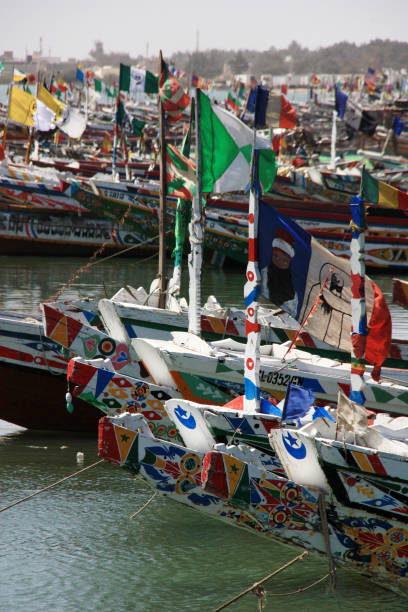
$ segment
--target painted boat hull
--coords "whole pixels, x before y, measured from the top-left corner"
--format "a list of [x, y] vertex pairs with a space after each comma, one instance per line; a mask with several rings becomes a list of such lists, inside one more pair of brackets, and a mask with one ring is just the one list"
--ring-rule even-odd
[[[138, 433], [137, 427], [129, 427], [129, 421], [105, 417], [100, 421], [98, 449], [100, 457], [138, 474], [155, 489], [176, 502], [195, 508], [204, 513], [262, 536], [325, 555], [326, 550], [316, 490], [278, 476], [264, 466], [250, 464], [235, 454], [215, 450], [204, 453], [162, 441], [145, 433]], [[406, 596], [408, 584], [408, 548], [404, 545], [408, 539], [407, 520], [387, 520], [360, 510], [350, 510], [326, 494], [323, 501], [328, 522], [330, 550], [335, 563], [364, 575]]]

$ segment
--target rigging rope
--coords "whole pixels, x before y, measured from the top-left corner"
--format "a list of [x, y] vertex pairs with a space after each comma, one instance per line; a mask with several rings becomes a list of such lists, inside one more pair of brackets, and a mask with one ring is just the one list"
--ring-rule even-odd
[[45, 487], [31, 494], [4, 507], [0, 508], [0, 513], [25, 501], [45, 491], [50, 489], [63, 482], [85, 471], [90, 469], [103, 462], [104, 462], [104, 458], [94, 463], [77, 471], [76, 472], [61, 479], [52, 484]]
[[[53, 296], [43, 302], [47, 303], [56, 301], [64, 291], [70, 287], [72, 283], [80, 277], [82, 273], [89, 270], [93, 266], [108, 260], [109, 259], [143, 246], [157, 239], [160, 236], [157, 234], [149, 239], [127, 248], [119, 251], [104, 258], [92, 261], [94, 259], [104, 250], [108, 243], [108, 240], [96, 250], [85, 265], [77, 269], [76, 271], [62, 288]], [[157, 256], [155, 252], [153, 255], [141, 260], [137, 263], [141, 263]], [[172, 230], [168, 230], [166, 234], [170, 232]]]
[[259, 581], [255, 582], [252, 586], [246, 589], [224, 604], [217, 608], [212, 611], [215, 612], [219, 612], [234, 603], [242, 597], [252, 591], [255, 591], [255, 594], [259, 593], [262, 598], [263, 596], [263, 591], [259, 590], [260, 585], [261, 585], [268, 580], [288, 567], [297, 561], [303, 559], [304, 556], [308, 554], [308, 551], [304, 551], [293, 559], [271, 573]]
[[133, 520], [134, 517], [138, 515], [141, 511], [145, 509], [156, 496], [158, 493], [158, 491], [156, 491], [143, 506], [138, 509], [135, 513], [130, 516], [130, 520]]

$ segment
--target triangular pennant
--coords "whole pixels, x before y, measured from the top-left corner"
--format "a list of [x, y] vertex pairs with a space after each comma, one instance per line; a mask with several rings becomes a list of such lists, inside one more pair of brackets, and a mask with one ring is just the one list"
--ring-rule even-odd
[[229, 494], [225, 468], [223, 460], [223, 454], [218, 451], [211, 451], [206, 453], [203, 459], [201, 475], [201, 485], [204, 491], [212, 495], [214, 495], [223, 499], [228, 499]]
[[52, 333], [56, 326], [64, 315], [55, 309], [48, 305], [44, 303], [43, 308], [45, 323], [45, 333], [47, 337], [52, 338]]
[[114, 429], [114, 426], [107, 417], [102, 417], [99, 422], [98, 445], [98, 453], [99, 457], [117, 464], [120, 464], [120, 455], [117, 440]]
[[58, 343], [65, 347], [68, 347], [68, 338], [67, 321], [67, 317], [63, 316], [60, 320], [55, 326], [51, 336], [48, 336]]
[[122, 463], [124, 463], [127, 457], [134, 440], [139, 433], [128, 429], [122, 428], [124, 427], [115, 426], [115, 432], [116, 438], [121, 460]]
[[115, 372], [112, 372], [108, 370], [98, 369], [97, 371], [97, 375], [95, 391], [95, 397], [98, 397], [106, 387], [114, 376], [115, 376]]
[[228, 481], [229, 491], [229, 497], [233, 497], [236, 493], [242, 476], [244, 472], [246, 467], [246, 463], [240, 460], [235, 457], [230, 455], [224, 454], [224, 463], [227, 477]]
[[96, 370], [95, 367], [81, 361], [77, 361], [76, 359], [71, 359], [68, 365], [67, 374], [67, 378], [71, 383], [76, 385], [80, 385], [84, 388], [86, 387], [94, 375]]

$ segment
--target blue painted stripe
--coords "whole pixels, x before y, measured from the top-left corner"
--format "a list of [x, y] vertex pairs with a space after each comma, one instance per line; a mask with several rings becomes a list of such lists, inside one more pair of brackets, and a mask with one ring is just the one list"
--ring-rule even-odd
[[246, 307], [247, 307], [252, 303], [255, 301], [257, 301], [257, 299], [260, 293], [260, 287], [258, 286], [256, 287], [255, 287], [245, 299], [244, 302]]

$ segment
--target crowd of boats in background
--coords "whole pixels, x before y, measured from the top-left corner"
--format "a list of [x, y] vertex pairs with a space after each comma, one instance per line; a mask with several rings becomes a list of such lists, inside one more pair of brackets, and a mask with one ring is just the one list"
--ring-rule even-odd
[[[99, 454], [103, 458], [138, 473], [156, 489], [179, 502], [256, 533], [325, 554], [334, 581], [334, 563], [353, 569], [405, 594], [408, 566], [407, 538], [408, 340], [405, 330], [395, 325], [380, 381], [376, 363], [365, 372], [364, 354], [349, 332], [359, 335], [373, 312], [374, 290], [369, 281], [371, 305], [356, 315], [349, 303], [338, 308], [341, 326], [319, 333], [316, 326], [306, 331], [297, 309], [293, 315], [293, 293], [275, 303], [282, 308], [257, 304], [257, 264], [258, 184], [254, 178], [255, 154], [237, 140], [251, 132], [241, 119], [252, 116], [256, 141], [257, 107], [251, 112], [249, 91], [245, 107], [228, 115], [207, 100], [213, 123], [224, 120], [242, 129], [233, 145], [246, 164], [250, 198], [243, 190], [214, 190], [205, 197], [203, 242], [207, 261], [220, 266], [227, 260], [242, 268], [248, 262], [245, 290], [246, 310], [223, 307], [213, 295], [202, 306], [199, 271], [193, 276], [194, 263], [200, 267], [201, 177], [188, 155], [179, 157], [177, 182], [163, 171], [163, 139], [186, 150], [184, 122], [163, 124], [162, 105], [138, 104], [118, 94], [115, 116], [110, 108], [85, 109], [86, 125], [78, 142], [57, 130], [33, 138], [33, 130], [10, 125], [10, 108], [5, 112], [0, 180], [0, 254], [122, 253], [139, 254], [180, 248], [180, 192], [194, 195], [190, 239], [190, 301], [180, 298], [179, 277], [175, 271], [163, 294], [156, 278], [148, 288], [127, 286], [100, 302], [51, 300], [41, 304], [42, 319], [0, 311], [1, 418], [28, 428], [95, 431], [99, 417]], [[328, 274], [310, 303], [310, 312], [332, 308], [324, 301], [327, 284], [339, 302], [349, 295], [361, 306], [365, 292], [364, 265], [392, 271], [408, 270], [407, 193], [408, 159], [388, 152], [390, 143], [403, 149], [407, 99], [362, 101], [348, 123], [345, 106], [358, 104], [337, 87], [330, 105], [313, 98], [303, 104], [289, 104], [282, 93], [269, 94], [288, 115], [260, 136], [277, 159], [275, 180], [262, 196], [262, 202], [319, 244], [319, 253], [341, 256], [335, 274], [327, 259]], [[173, 107], [167, 105], [167, 116], [187, 117], [186, 109], [173, 102], [183, 97], [164, 65], [158, 84], [168, 83]], [[295, 238], [274, 228], [274, 241], [288, 262], [295, 254]], [[350, 204], [364, 194], [365, 223], [350, 225]], [[354, 375], [363, 381], [365, 407], [349, 399]], [[118, 122], [121, 105], [128, 116], [144, 124], [136, 135]], [[406, 309], [408, 291], [405, 282], [395, 281], [394, 302]], [[351, 238], [355, 240], [354, 261], [346, 266]], [[260, 382], [258, 389], [246, 375], [253, 369]], [[70, 112], [64, 106], [61, 129], [69, 123]], [[364, 245], [359, 235], [365, 233], [365, 250], [357, 254], [355, 244]], [[292, 402], [289, 395], [297, 389], [302, 399]], [[197, 191], [191, 191], [191, 172], [196, 178]], [[119, 135], [123, 158], [117, 159]], [[256, 346], [248, 337], [256, 332]], [[169, 223], [163, 236], [163, 218]]]

